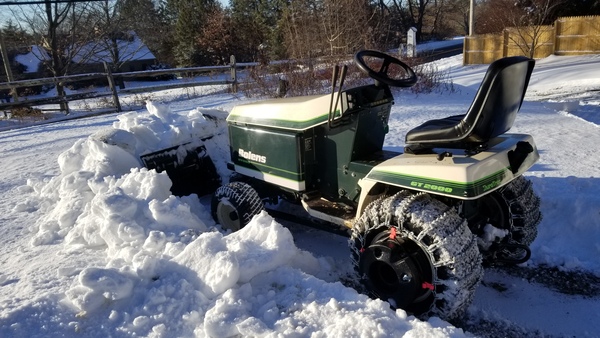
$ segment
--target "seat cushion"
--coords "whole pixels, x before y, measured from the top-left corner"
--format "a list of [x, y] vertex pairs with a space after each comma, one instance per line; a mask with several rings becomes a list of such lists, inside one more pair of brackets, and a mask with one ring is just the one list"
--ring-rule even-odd
[[458, 139], [463, 133], [464, 126], [461, 125], [464, 115], [456, 115], [441, 119], [428, 121], [417, 127], [409, 131], [406, 136], [406, 143], [418, 143], [424, 141], [435, 140], [439, 142], [449, 142]]
[[416, 151], [445, 147], [449, 148], [480, 149], [485, 146], [487, 141], [506, 132], [510, 129], [521, 106], [535, 62], [534, 60], [521, 56], [513, 56], [494, 61], [489, 67], [470, 107], [465, 115], [457, 115], [439, 120], [429, 121], [408, 132], [406, 136], [407, 147]]

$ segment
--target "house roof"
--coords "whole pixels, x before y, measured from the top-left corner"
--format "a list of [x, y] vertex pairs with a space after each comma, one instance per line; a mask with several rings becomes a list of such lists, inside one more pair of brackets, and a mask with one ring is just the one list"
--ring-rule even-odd
[[50, 57], [46, 51], [41, 47], [36, 45], [30, 46], [30, 51], [26, 54], [20, 54], [15, 56], [14, 61], [27, 67], [24, 73], [34, 73], [38, 72], [40, 61], [46, 61], [50, 60]]
[[[83, 64], [90, 64], [106, 62], [113, 62], [110, 52], [107, 48], [109, 44], [109, 40], [104, 40], [99, 42], [91, 42], [83, 46], [73, 57], [73, 62]], [[134, 34], [129, 33], [134, 37], [131, 41], [125, 40], [117, 40], [120, 58], [121, 61], [152, 60], [156, 59], [155, 57], [145, 44]]]

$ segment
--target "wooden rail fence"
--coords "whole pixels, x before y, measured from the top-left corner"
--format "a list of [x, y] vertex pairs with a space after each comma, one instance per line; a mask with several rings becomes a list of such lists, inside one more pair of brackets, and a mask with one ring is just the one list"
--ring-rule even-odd
[[[51, 85], [75, 83], [80, 81], [101, 80], [107, 80], [111, 92], [97, 91], [59, 96], [30, 99], [25, 99], [12, 94], [12, 102], [0, 102], [0, 111], [10, 109], [50, 104], [64, 104], [68, 114], [68, 105], [70, 101], [93, 98], [112, 96], [115, 111], [122, 111], [118, 95], [170, 89], [214, 85], [230, 85], [233, 92], [237, 91], [238, 80], [237, 69], [244, 67], [253, 66], [253, 64], [237, 64], [234, 56], [231, 56], [230, 65], [186, 68], [180, 68], [134, 72], [112, 73], [109, 66], [105, 62], [105, 73], [90, 73], [58, 77], [34, 79], [0, 83], [0, 91], [10, 91], [14, 94], [18, 88], [23, 88], [44, 85]], [[226, 79], [214, 80], [190, 81], [181, 81], [165, 84], [128, 88], [119, 88], [117, 82], [123, 83], [123, 79], [133, 79], [143, 77], [154, 77], [178, 74], [201, 74], [204, 73], [217, 73]]]

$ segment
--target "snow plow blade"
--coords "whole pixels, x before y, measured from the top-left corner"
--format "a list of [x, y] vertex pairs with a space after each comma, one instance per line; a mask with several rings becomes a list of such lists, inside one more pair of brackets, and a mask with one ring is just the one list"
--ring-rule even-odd
[[142, 155], [140, 158], [144, 166], [149, 169], [154, 169], [158, 172], [166, 172], [172, 182], [171, 191], [173, 195], [180, 196], [185, 196], [194, 193], [200, 196], [212, 193], [221, 185], [221, 179], [217, 173], [216, 168], [209, 155], [204, 144], [194, 144], [188, 143], [181, 145], [164, 149], [155, 152]]

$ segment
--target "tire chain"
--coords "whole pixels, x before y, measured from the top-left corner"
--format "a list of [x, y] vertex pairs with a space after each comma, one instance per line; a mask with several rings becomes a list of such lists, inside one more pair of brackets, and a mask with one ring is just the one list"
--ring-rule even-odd
[[236, 201], [237, 207], [243, 212], [242, 216], [242, 227], [249, 223], [255, 215], [259, 214], [264, 208], [263, 202], [252, 186], [242, 182], [231, 182], [228, 184], [220, 187], [216, 190], [215, 195], [221, 195], [227, 198], [231, 201]]
[[[476, 237], [469, 230], [466, 220], [459, 216], [454, 209], [424, 193], [413, 194], [407, 191], [401, 191], [393, 196], [380, 198], [370, 204], [363, 215], [355, 222], [350, 240], [351, 258], [360, 283], [365, 284], [364, 276], [360, 276], [359, 265], [361, 249], [367, 246], [373, 235], [388, 229], [394, 219], [397, 225], [394, 226], [399, 233], [418, 243], [427, 253], [434, 266], [435, 301], [431, 305], [429, 312], [423, 315], [436, 315], [448, 320], [461, 316], [471, 302], [475, 290], [483, 276], [482, 258], [477, 246]], [[427, 245], [423, 241], [432, 243]]]
[[534, 241], [537, 236], [537, 227], [542, 219], [542, 215], [539, 209], [540, 205], [540, 199], [534, 192], [532, 182], [521, 175], [499, 191], [507, 203], [509, 208], [511, 225], [512, 241], [521, 244], [529, 246]]

